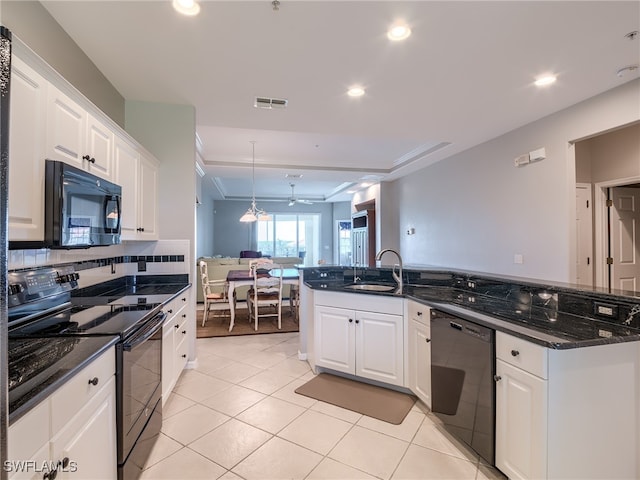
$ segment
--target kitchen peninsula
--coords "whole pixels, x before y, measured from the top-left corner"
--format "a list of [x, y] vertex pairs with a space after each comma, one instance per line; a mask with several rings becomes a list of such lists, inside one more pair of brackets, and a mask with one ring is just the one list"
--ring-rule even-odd
[[[511, 478], [636, 478], [640, 472], [638, 449], [640, 365], [640, 299], [635, 292], [610, 293], [575, 286], [511, 277], [507, 278], [471, 272], [405, 267], [403, 291], [362, 288], [354, 290], [352, 284], [396, 286], [389, 269], [382, 268], [320, 267], [303, 269], [304, 284], [301, 294], [302, 317], [309, 321], [301, 329], [301, 352], [316, 371], [332, 371], [414, 392], [430, 409], [436, 386], [431, 367], [436, 340], [428, 311], [435, 310], [495, 331], [495, 342], [490, 371], [495, 387], [495, 466]], [[343, 319], [357, 318], [362, 308], [368, 315], [379, 314], [399, 318], [399, 346], [389, 322], [353, 322], [342, 328], [338, 312], [342, 308], [346, 313]], [[366, 374], [369, 364], [357, 365], [362, 354], [375, 349], [385, 360], [384, 366], [376, 365], [377, 372], [400, 372], [399, 382]], [[359, 339], [349, 351], [341, 351], [343, 333]], [[351, 362], [350, 355], [354, 355], [355, 370], [349, 372], [340, 366]], [[466, 363], [473, 366], [479, 360], [468, 350]], [[400, 348], [400, 360], [394, 363], [392, 352]], [[448, 357], [455, 355], [456, 345], [450, 343]], [[332, 316], [323, 316], [329, 307]], [[458, 322], [452, 322], [452, 327], [459, 328]]]

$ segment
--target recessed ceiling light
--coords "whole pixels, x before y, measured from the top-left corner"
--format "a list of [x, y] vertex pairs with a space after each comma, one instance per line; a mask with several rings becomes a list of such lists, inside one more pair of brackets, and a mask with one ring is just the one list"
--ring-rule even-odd
[[193, 16], [197, 15], [200, 11], [200, 7], [198, 3], [194, 0], [173, 0], [172, 4], [174, 9], [178, 12], [184, 15]]
[[553, 84], [556, 80], [556, 76], [554, 75], [546, 75], [538, 77], [535, 81], [535, 85], [540, 87], [543, 86], [547, 86]]
[[393, 41], [398, 41], [403, 40], [407, 38], [411, 35], [411, 30], [406, 24], [396, 23], [388, 30], [387, 35], [388, 38]]
[[351, 87], [348, 91], [347, 94], [352, 97], [358, 97], [363, 96], [365, 93], [365, 89], [359, 86], [353, 86], [355, 87]]

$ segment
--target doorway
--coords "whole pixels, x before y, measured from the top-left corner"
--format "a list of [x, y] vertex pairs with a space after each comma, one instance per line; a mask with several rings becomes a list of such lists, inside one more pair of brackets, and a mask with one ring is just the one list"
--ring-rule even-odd
[[575, 157], [576, 187], [575, 221], [576, 235], [576, 260], [575, 281], [581, 285], [594, 286], [610, 291], [615, 290], [637, 291], [640, 287], [640, 247], [638, 243], [638, 228], [640, 224], [640, 146], [640, 121], [632, 124], [577, 141], [573, 144]]
[[640, 287], [640, 245], [638, 239], [638, 229], [640, 225], [640, 183], [636, 178], [632, 184], [628, 181], [613, 185], [607, 184], [596, 184], [596, 233], [601, 232], [596, 237], [595, 255], [597, 259], [596, 264], [596, 285], [601, 286], [610, 291], [615, 290], [636, 292]]

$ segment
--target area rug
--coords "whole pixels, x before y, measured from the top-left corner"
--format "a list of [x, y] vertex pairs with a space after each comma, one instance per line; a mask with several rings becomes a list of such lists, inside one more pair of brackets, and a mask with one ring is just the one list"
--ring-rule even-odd
[[416, 402], [416, 397], [392, 390], [372, 385], [325, 373], [321, 373], [294, 391], [297, 393], [393, 424], [400, 424]]
[[259, 334], [274, 333], [295, 332], [299, 331], [299, 326], [288, 310], [288, 308], [283, 310], [282, 315], [282, 329], [277, 329], [277, 317], [260, 318], [257, 332], [253, 327], [253, 322], [250, 324], [248, 320], [248, 311], [245, 309], [240, 309], [236, 311], [235, 323], [233, 330], [229, 333], [229, 316], [219, 317], [215, 317], [209, 316], [204, 327], [202, 327], [203, 310], [198, 309], [196, 314], [197, 326], [197, 330], [196, 334], [197, 338], [219, 337], [230, 336]]

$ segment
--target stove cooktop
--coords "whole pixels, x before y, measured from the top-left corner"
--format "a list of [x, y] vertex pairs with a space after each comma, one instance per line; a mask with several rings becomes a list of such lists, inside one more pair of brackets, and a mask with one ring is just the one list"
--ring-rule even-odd
[[141, 303], [131, 305], [123, 304], [100, 305], [88, 306], [82, 305], [72, 306], [50, 315], [31, 321], [10, 329], [9, 338], [55, 336], [92, 335], [117, 335], [124, 339], [143, 325], [146, 318], [151, 316], [161, 309], [161, 303]]

